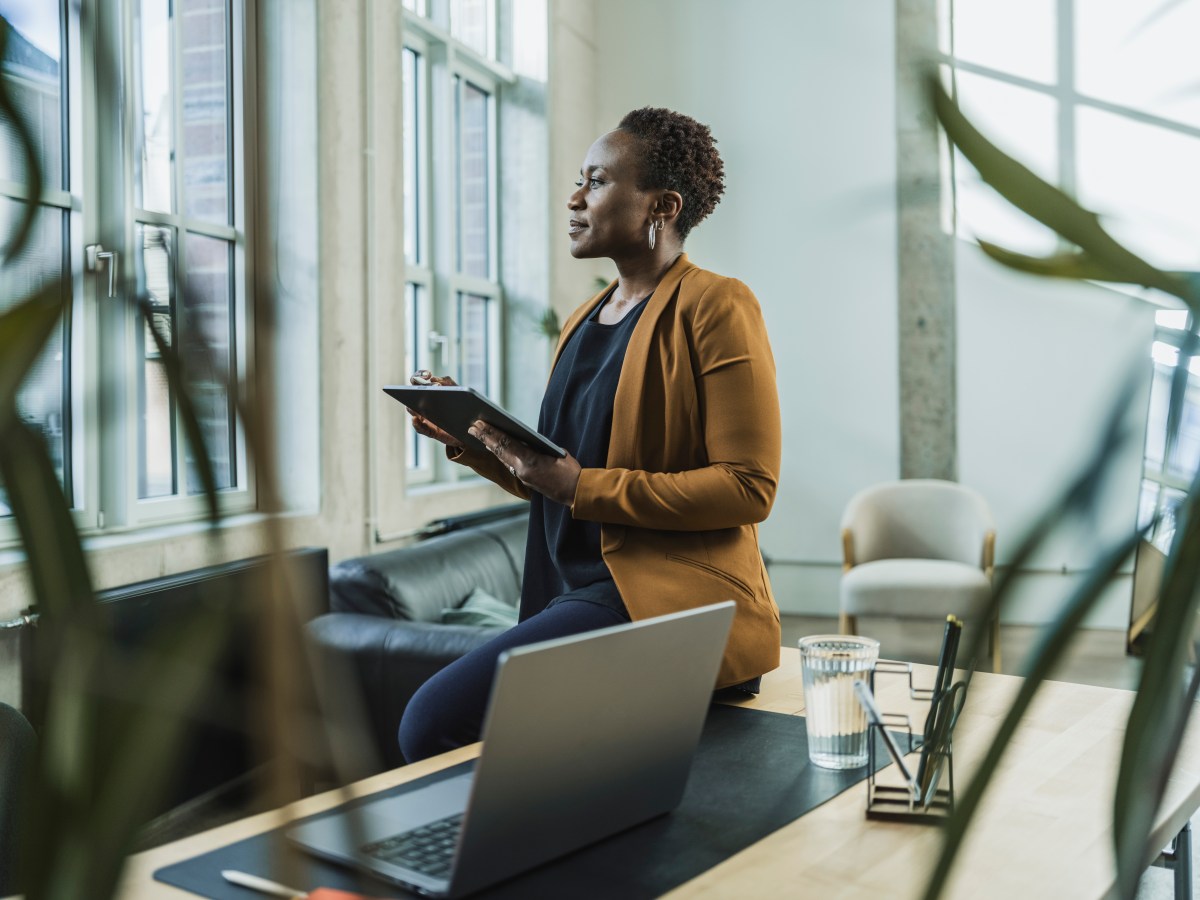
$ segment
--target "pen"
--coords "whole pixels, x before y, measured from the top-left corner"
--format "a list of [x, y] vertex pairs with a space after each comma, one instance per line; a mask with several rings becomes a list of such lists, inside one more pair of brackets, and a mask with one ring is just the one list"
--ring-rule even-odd
[[221, 876], [230, 883], [276, 897], [287, 898], [291, 900], [303, 900], [309, 896], [307, 892], [298, 890], [258, 876], [235, 870], [221, 870]]
[[953, 615], [947, 615], [945, 624], [937, 671], [935, 676], [930, 707], [923, 730], [923, 746], [918, 765], [917, 780], [923, 789], [926, 782], [926, 771], [928, 763], [928, 749], [932, 733], [936, 726], [936, 716], [941, 697], [948, 685], [947, 671], [952, 679], [953, 669], [950, 665], [953, 634], [957, 620]]
[[936, 795], [937, 785], [949, 754], [951, 735], [965, 699], [966, 684], [959, 681], [939, 698], [938, 709], [933, 730], [926, 744], [930, 761], [926, 771], [926, 781], [920, 785], [920, 797], [923, 807], [927, 810]]
[[918, 786], [917, 782], [913, 777], [904, 760], [901, 752], [892, 735], [886, 729], [880, 712], [874, 701], [873, 695], [869, 687], [864, 681], [856, 679], [853, 685], [856, 695], [866, 714], [870, 723], [879, 726], [886, 748], [908, 786], [911, 794], [916, 798]]
[[950, 642], [947, 664], [940, 693], [944, 694], [949, 690], [954, 678], [957, 654], [960, 643], [962, 628], [962, 622], [955, 617], [951, 617]]

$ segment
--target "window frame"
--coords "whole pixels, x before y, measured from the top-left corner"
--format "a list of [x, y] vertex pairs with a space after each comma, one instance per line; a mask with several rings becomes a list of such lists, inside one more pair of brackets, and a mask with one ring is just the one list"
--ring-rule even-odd
[[[415, 286], [421, 299], [417, 318], [429, 323], [427, 340], [402, 337], [406, 348], [412, 343], [419, 367], [460, 377], [463, 365], [463, 335], [461, 325], [461, 298], [467, 294], [485, 297], [488, 302], [487, 340], [489, 348], [487, 371], [489, 394], [498, 401], [503, 397], [504, 348], [502, 330], [504, 295], [499, 262], [500, 226], [498, 177], [500, 144], [498, 133], [500, 91], [516, 79], [507, 69], [462, 43], [449, 33], [449, 0], [431, 0], [430, 16], [421, 16], [406, 7], [402, 9], [402, 47], [418, 53], [417, 167], [417, 259], [405, 261], [405, 287]], [[460, 272], [460, 207], [457, 194], [459, 157], [457, 92], [468, 82], [488, 94], [487, 133], [488, 275], [483, 277]], [[413, 458], [406, 447], [405, 489], [427, 490], [436, 487], [450, 487], [460, 480], [477, 479], [475, 473], [450, 463], [431, 440], [421, 438], [409, 429], [405, 440], [418, 442], [415, 467], [407, 464]], [[488, 0], [490, 45], [494, 54], [496, 43], [496, 0]], [[407, 333], [409, 315], [406, 307], [403, 319]], [[434, 197], [446, 198], [451, 202], [435, 202]]]
[[[176, 411], [174, 461], [177, 492], [169, 498], [138, 499], [138, 447], [136, 330], [143, 327], [141, 316], [126, 303], [107, 298], [108, 271], [86, 272], [84, 247], [100, 243], [118, 252], [118, 285], [132, 286], [138, 224], [172, 227], [177, 237], [174, 258], [176, 297], [183, 282], [188, 233], [226, 241], [229, 255], [230, 343], [235, 381], [228, 389], [244, 396], [248, 391], [249, 356], [254, 346], [253, 271], [247, 236], [252, 230], [255, 145], [254, 118], [254, 0], [226, 0], [227, 86], [230, 222], [223, 226], [188, 216], [183, 209], [182, 92], [173, 89], [174, 190], [177, 195], [176, 213], [166, 214], [134, 207], [135, 97], [133, 34], [136, 0], [111, 4], [85, 0], [79, 5], [59, 0], [63, 20], [65, 116], [68, 185], [47, 186], [37, 203], [68, 213], [67, 238], [72, 301], [67, 356], [71, 372], [67, 385], [71, 434], [64, 447], [72, 474], [72, 519], [83, 534], [120, 533], [203, 519], [209, 506], [203, 494], [187, 495], [187, 451]], [[257, 507], [257, 482], [240, 417], [231, 413], [230, 437], [235, 486], [217, 493], [222, 514], [250, 512]], [[122, 47], [117, 67], [120, 91], [81, 74], [98, 70], [97, 47]], [[31, 202], [25, 185], [0, 179], [0, 196]], [[0, 547], [15, 544], [19, 539], [12, 517], [0, 518]], [[173, 84], [181, 84], [183, 53], [173, 52]], [[184, 19], [177, 9], [170, 26], [177, 44]], [[116, 129], [103, 127], [116, 119], [122, 124]]]
[[[244, 392], [248, 389], [248, 352], [254, 345], [254, 320], [249, 288], [253, 276], [246, 238], [252, 213], [254, 141], [251, 114], [253, 107], [253, 6], [254, 0], [227, 0], [229, 53], [227, 98], [230, 128], [227, 137], [231, 174], [229, 202], [232, 224], [221, 225], [188, 216], [184, 208], [183, 91], [173, 90], [173, 186], [175, 211], [169, 214], [135, 207], [134, 154], [130, 148], [124, 158], [124, 265], [133, 271], [137, 224], [154, 224], [175, 229], [176, 239], [172, 276], [175, 301], [179, 301], [186, 282], [187, 237], [189, 233], [230, 243], [231, 352], [236, 358], [230, 391]], [[123, 498], [109, 492], [110, 505], [123, 511], [118, 525], [110, 523], [106, 530], [139, 528], [202, 518], [208, 511], [204, 494], [187, 494], [187, 442], [176, 410], [174, 460], [177, 491], [168, 497], [138, 498], [139, 456], [136, 415], [123, 415], [125, 452], [117, 460], [108, 455], [101, 483], [121, 487]], [[223, 515], [252, 512], [257, 506], [256, 476], [248, 453], [244, 429], [236, 412], [231, 418], [235, 486], [217, 492], [219, 507]], [[118, 366], [122, 367], [125, 409], [137, 411], [137, 368], [142, 362], [134, 352], [137, 329], [143, 327], [140, 316], [126, 307]], [[135, 147], [136, 91], [125, 90], [125, 148]], [[123, 3], [122, 46], [133, 47], [134, 0]], [[179, 48], [184, 19], [177, 9], [172, 18], [172, 39]], [[183, 82], [183, 52], [173, 52], [175, 86]], [[125, 59], [125, 78], [132, 89], [134, 59], [131, 51]], [[175, 319], [181, 321], [181, 307], [176, 306]]]
[[[946, 84], [952, 98], [958, 102], [957, 72], [961, 71], [1002, 84], [1028, 90], [1047, 97], [1055, 103], [1057, 122], [1054, 150], [1056, 160], [1055, 185], [1073, 196], [1077, 189], [1079, 156], [1077, 146], [1079, 128], [1078, 110], [1089, 109], [1110, 114], [1126, 120], [1156, 127], [1200, 140], [1200, 127], [1146, 112], [1137, 108], [1086, 94], [1077, 87], [1074, 0], [1055, 0], [1055, 63], [1053, 80], [1048, 83], [956, 57], [954, 47], [954, 12], [956, 4], [968, 0], [942, 0], [944, 11], [936, 62], [946, 75]], [[960, 153], [952, 149], [946, 156], [948, 185], [953, 199], [952, 234], [962, 239], [971, 240], [970, 235], [963, 234], [957, 211]], [[1125, 285], [1107, 285], [1111, 288], [1144, 299], [1149, 290]], [[1057, 250], [1066, 249], [1066, 242], [1055, 233]], [[1045, 228], [1039, 223], [1033, 223], [1037, 229]]]
[[[64, 394], [67, 410], [63, 420], [70, 423], [69, 437], [64, 439], [64, 470], [71, 470], [69, 501], [75, 526], [82, 531], [98, 527], [98, 457], [89, 439], [99, 424], [95, 402], [87, 402], [84, 383], [96, 384], [99, 371], [84, 341], [70, 337], [95, 331], [97, 307], [83, 291], [88, 287], [81, 278], [84, 237], [94, 232], [95, 212], [84, 201], [88, 184], [95, 184], [95, 173], [90, 170], [82, 152], [89, 135], [84, 130], [95, 126], [86, 119], [82, 72], [95, 61], [84, 35], [79, 9], [65, 0], [57, 0], [61, 19], [60, 44], [60, 69], [65, 66], [65, 75], [59, 74], [63, 93], [65, 136], [61, 151], [68, 156], [62, 171], [53, 178], [45, 178], [41, 195], [35, 199], [26, 183], [0, 178], [0, 198], [58, 210], [65, 217], [63, 259], [67, 270], [59, 271], [76, 301], [70, 305], [70, 319], [64, 323]], [[0, 547], [15, 545], [21, 539], [12, 515], [0, 517]], [[67, 184], [61, 183], [65, 172]]]

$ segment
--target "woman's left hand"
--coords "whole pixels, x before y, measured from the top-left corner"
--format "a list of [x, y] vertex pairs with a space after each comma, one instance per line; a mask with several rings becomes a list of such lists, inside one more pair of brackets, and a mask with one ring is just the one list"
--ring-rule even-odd
[[569, 454], [561, 459], [540, 452], [478, 419], [470, 426], [469, 433], [483, 443], [513, 475], [530, 488], [542, 494], [553, 501], [569, 507], [573, 505], [581, 468], [577, 460]]

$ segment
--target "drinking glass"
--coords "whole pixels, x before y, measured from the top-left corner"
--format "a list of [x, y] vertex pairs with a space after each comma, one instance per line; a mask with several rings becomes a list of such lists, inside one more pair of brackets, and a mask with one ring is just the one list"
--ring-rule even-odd
[[865, 713], [858, 701], [853, 686], [855, 680], [868, 680], [879, 654], [879, 642], [870, 638], [846, 635], [816, 635], [803, 638], [798, 642], [801, 655], [809, 756], [814, 765], [832, 769], [845, 769], [863, 766], [867, 761], [867, 725]]

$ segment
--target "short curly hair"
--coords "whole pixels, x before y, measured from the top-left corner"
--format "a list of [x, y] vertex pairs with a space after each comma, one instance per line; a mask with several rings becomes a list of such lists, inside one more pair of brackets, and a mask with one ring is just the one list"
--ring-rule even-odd
[[714, 210], [724, 191], [724, 166], [709, 127], [688, 116], [663, 108], [644, 107], [630, 112], [620, 122], [617, 129], [628, 133], [638, 140], [643, 152], [639, 182], [640, 189], [665, 189], [679, 192], [683, 199], [682, 208], [676, 220], [676, 226], [681, 240], [686, 238], [691, 229]]

